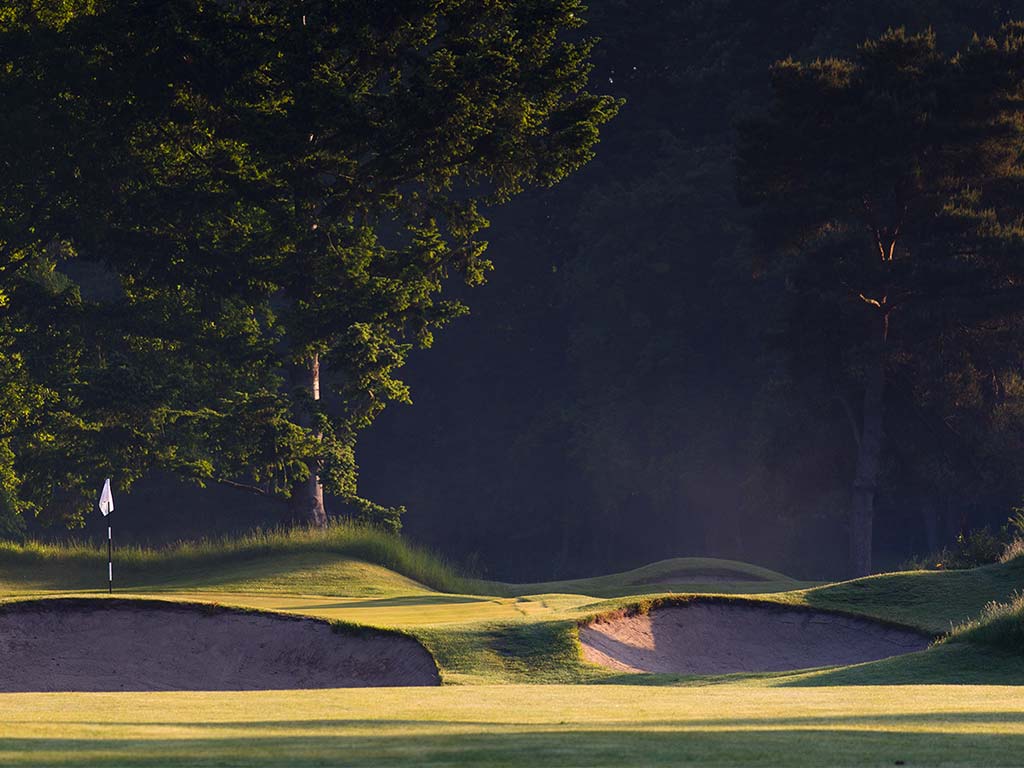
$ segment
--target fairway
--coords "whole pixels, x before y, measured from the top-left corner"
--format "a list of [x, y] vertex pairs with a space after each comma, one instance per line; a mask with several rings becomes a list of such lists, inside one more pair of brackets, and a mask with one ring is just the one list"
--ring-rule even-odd
[[8, 766], [317, 766], [322, 765], [537, 766], [705, 765], [710, 766], [856, 766], [869, 765], [1016, 766], [1024, 746], [1024, 701], [1019, 688], [962, 686], [854, 687], [786, 689], [739, 685], [679, 689], [624, 686], [540, 686], [508, 685], [421, 690], [414, 695], [397, 689], [243, 693], [21, 694], [0, 697], [4, 715], [0, 728], [0, 762]]

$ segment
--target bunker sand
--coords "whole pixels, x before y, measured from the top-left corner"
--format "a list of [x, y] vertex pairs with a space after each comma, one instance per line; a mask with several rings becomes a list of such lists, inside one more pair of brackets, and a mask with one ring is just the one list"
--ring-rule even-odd
[[379, 631], [337, 627], [320, 620], [153, 601], [83, 600], [44, 600], [4, 605], [0, 611], [0, 692], [208, 690], [212, 691], [310, 689], [381, 686], [427, 686], [440, 684], [439, 672], [431, 655], [414, 638]]
[[862, 663], [926, 649], [932, 638], [914, 631], [834, 613], [752, 604], [704, 601], [695, 601], [682, 605], [656, 608], [647, 614], [621, 613], [601, 618], [580, 629], [579, 636], [585, 660], [617, 671], [698, 675], [780, 671]]

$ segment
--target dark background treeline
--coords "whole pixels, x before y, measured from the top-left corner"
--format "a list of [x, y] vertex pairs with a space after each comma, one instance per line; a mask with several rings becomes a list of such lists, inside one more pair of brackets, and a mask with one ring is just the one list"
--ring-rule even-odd
[[[601, 39], [594, 76], [603, 91], [628, 99], [619, 117], [606, 129], [595, 162], [555, 190], [518, 201], [494, 216], [489, 254], [498, 266], [485, 287], [466, 294], [473, 313], [440, 335], [433, 349], [415, 354], [406, 371], [415, 405], [390, 408], [361, 440], [362, 494], [382, 503], [406, 505], [405, 534], [488, 576], [520, 580], [565, 577], [619, 569], [670, 556], [706, 555], [754, 561], [802, 576], [837, 577], [845, 570], [845, 514], [856, 451], [847, 410], [857, 397], [841, 360], [842, 341], [812, 315], [794, 316], [782, 286], [754, 278], [755, 254], [735, 192], [734, 139], [735, 121], [767, 104], [769, 65], [778, 59], [841, 56], [888, 27], [933, 28], [949, 50], [1024, 13], [1024, 3], [989, 0], [814, 0], [594, 0], [589, 30]], [[913, 387], [895, 382], [887, 403], [891, 428], [876, 526], [877, 568], [948, 543], [962, 530], [1002, 522], [1024, 488], [1005, 443], [953, 428], [947, 412], [915, 401]], [[243, 494], [219, 489], [196, 492], [163, 477], [142, 484], [120, 507], [120, 531], [129, 538], [158, 540], [271, 524], [277, 511]]]

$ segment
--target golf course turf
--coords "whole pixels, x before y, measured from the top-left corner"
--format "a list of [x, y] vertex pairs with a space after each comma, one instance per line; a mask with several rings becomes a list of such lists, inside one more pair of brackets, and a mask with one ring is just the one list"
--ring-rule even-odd
[[[0, 617], [74, 598], [100, 608], [157, 602], [201, 604], [204, 619], [223, 612], [223, 606], [334, 621], [338, 638], [359, 637], [363, 627], [399, 632], [427, 650], [440, 673], [442, 687], [296, 690], [198, 690], [109, 693], [77, 691], [0, 693], [0, 765], [396, 765], [884, 765], [1018, 765], [1024, 742], [1024, 648], [1014, 646], [1020, 614], [1011, 606], [945, 638], [953, 627], [981, 616], [990, 602], [1009, 603], [1024, 583], [1024, 558], [968, 571], [897, 573], [829, 585], [799, 583], [779, 574], [725, 561], [679, 559], [608, 577], [537, 585], [505, 585], [462, 578], [436, 558], [376, 532], [340, 526], [324, 534], [271, 534], [159, 551], [125, 550], [114, 604], [100, 590], [105, 558], [84, 547], [0, 547]], [[579, 639], [593, 621], [690, 610], [709, 601], [726, 611], [774, 610], [778, 615], [839, 616], [851, 627], [870, 618], [911, 637], [940, 638], [924, 650], [865, 663], [737, 674], [656, 674], [605, 668], [585, 661]], [[23, 637], [18, 665], [31, 664], [31, 640]], [[0, 628], [0, 656], [11, 653]]]

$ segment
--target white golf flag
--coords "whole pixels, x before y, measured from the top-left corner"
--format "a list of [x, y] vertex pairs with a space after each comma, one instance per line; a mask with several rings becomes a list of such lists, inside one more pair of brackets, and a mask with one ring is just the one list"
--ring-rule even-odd
[[114, 509], [114, 505], [110, 482], [109, 478], [106, 480], [102, 490], [99, 502], [99, 508], [103, 515], [106, 516], [110, 514]]

